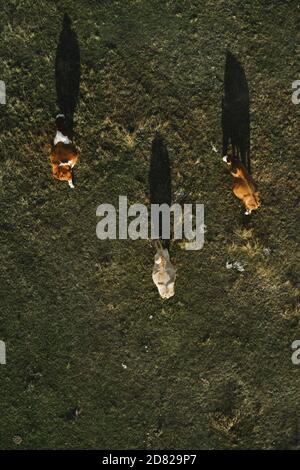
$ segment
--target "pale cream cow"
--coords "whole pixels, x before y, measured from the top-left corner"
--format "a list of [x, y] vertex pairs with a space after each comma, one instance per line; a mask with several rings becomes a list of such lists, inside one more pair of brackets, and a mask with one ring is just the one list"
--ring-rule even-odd
[[157, 240], [154, 243], [156, 250], [154, 261], [154, 265], [152, 275], [153, 280], [158, 289], [160, 296], [165, 299], [169, 299], [171, 297], [175, 294], [174, 288], [176, 275], [176, 271], [172, 263], [171, 264], [169, 253], [167, 248], [163, 248], [161, 241]]

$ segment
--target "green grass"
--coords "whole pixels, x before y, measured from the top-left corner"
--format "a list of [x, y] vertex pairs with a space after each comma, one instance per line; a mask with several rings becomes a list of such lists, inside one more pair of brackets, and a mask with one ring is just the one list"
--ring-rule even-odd
[[[0, 78], [7, 83], [7, 105], [0, 107], [0, 205], [1, 209], [0, 310], [0, 337], [7, 345], [7, 366], [1, 366], [0, 445], [2, 449], [76, 448], [125, 449], [242, 449], [246, 448], [300, 449], [300, 370], [291, 363], [291, 342], [299, 337], [299, 108], [291, 103], [292, 82], [300, 77], [296, 52], [296, 1], [148, 0], [97, 1], [87, 0], [7, 0], [0, 21]], [[175, 242], [170, 249], [178, 271], [175, 297], [166, 302], [160, 299], [151, 278], [154, 252], [146, 241], [101, 241], [96, 238], [96, 207], [103, 202], [117, 203], [119, 195], [128, 195], [130, 203], [149, 201], [148, 175], [152, 140], [157, 129], [165, 136], [172, 165], [174, 203], [179, 190], [190, 203], [205, 203], [206, 243], [200, 252], [186, 252]], [[220, 105], [226, 48], [242, 62], [250, 87], [252, 170], [261, 192], [262, 206], [247, 228], [243, 227], [240, 204], [231, 193], [231, 180], [221, 161]], [[50, 177], [49, 143], [55, 132], [53, 117], [57, 111], [54, 74], [55, 53], [64, 12], [71, 16], [81, 50], [81, 97], [75, 117], [76, 144], [80, 147], [80, 160], [75, 169], [77, 184], [75, 191]], [[226, 261], [240, 261], [245, 267], [244, 273], [226, 269]], [[219, 156], [211, 150], [216, 145]]]

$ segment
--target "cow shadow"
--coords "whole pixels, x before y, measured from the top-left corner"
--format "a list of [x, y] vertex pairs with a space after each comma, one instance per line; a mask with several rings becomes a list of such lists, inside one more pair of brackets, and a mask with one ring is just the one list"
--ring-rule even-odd
[[[151, 204], [167, 204], [170, 208], [172, 201], [171, 174], [170, 160], [167, 147], [165, 142], [161, 135], [157, 133], [152, 143], [151, 158], [149, 176], [150, 198]], [[155, 227], [155, 228], [159, 234], [159, 238], [163, 241], [163, 245], [165, 248], [169, 248], [170, 238], [163, 238], [162, 223], [163, 225], [162, 214], [160, 214], [159, 221], [159, 227]], [[155, 224], [154, 219], [151, 223]]]
[[224, 95], [222, 98], [222, 119], [223, 141], [223, 155], [226, 155], [230, 144], [231, 144], [233, 153], [240, 158], [249, 173], [251, 173], [250, 150], [250, 123], [249, 100], [249, 89], [244, 69], [234, 55], [229, 51], [227, 51], [224, 75]]
[[68, 130], [71, 136], [73, 135], [74, 119], [74, 113], [79, 100], [79, 93], [81, 69], [80, 60], [80, 51], [77, 36], [75, 32], [72, 28], [72, 22], [68, 14], [66, 13], [63, 19], [62, 29], [60, 33], [56, 54], [55, 65], [55, 77], [57, 97], [57, 102], [60, 112], [65, 114]]

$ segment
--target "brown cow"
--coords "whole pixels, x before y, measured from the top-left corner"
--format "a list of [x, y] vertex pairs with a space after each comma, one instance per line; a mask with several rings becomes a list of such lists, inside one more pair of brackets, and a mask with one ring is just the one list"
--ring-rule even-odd
[[237, 198], [243, 201], [244, 205], [246, 209], [245, 214], [250, 215], [252, 211], [257, 209], [261, 206], [259, 194], [257, 186], [253, 179], [246, 169], [242, 162], [235, 156], [227, 156], [227, 155], [223, 157], [223, 161], [225, 161], [229, 167], [231, 173], [234, 178], [233, 192]]

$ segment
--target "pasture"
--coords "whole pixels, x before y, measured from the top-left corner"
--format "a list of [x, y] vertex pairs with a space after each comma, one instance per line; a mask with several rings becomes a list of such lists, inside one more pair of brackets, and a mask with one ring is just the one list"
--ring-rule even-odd
[[[0, 106], [0, 205], [1, 209], [0, 300], [0, 340], [6, 341], [7, 365], [0, 365], [0, 449], [300, 449], [300, 368], [291, 363], [292, 341], [300, 339], [299, 168], [299, 106], [292, 104], [292, 82], [299, 78], [299, 52], [296, 47], [298, 1], [218, 0], [5, 0], [0, 19], [0, 79], [6, 82], [7, 104]], [[118, 204], [119, 195], [127, 195], [129, 203], [150, 204], [149, 175], [152, 143], [157, 131], [163, 136], [167, 147], [171, 171], [172, 202], [205, 204], [205, 244], [201, 251], [185, 251], [179, 242], [170, 241], [170, 252], [178, 270], [174, 297], [162, 301], [151, 279], [154, 251], [147, 240], [99, 240], [96, 236], [96, 208], [102, 203]], [[222, 160], [221, 98], [223, 94], [226, 51], [230, 51], [243, 67], [249, 88], [251, 129], [251, 168], [261, 194], [262, 207], [245, 223], [240, 202], [232, 194], [232, 180]], [[55, 64], [64, 53], [63, 20], [65, 12], [69, 15], [74, 44], [74, 87], [80, 90], [74, 102], [74, 140], [81, 153], [75, 169], [76, 189], [51, 178], [49, 157], [58, 109], [59, 78]]]

